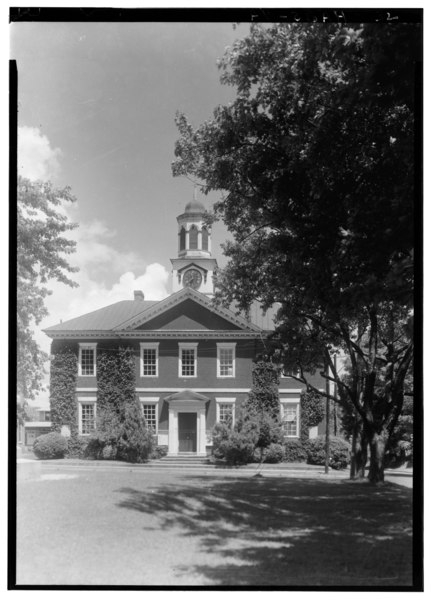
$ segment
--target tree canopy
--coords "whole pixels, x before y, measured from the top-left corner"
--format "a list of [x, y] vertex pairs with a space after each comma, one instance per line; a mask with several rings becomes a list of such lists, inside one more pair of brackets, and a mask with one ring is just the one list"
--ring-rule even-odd
[[70, 286], [77, 286], [68, 275], [78, 270], [69, 265], [68, 258], [75, 250], [76, 243], [65, 236], [66, 232], [76, 227], [61, 210], [62, 203], [76, 201], [69, 188], [57, 189], [50, 182], [32, 181], [19, 176], [18, 180], [17, 233], [17, 390], [20, 397], [25, 401], [30, 398], [34, 398], [36, 392], [41, 390], [44, 373], [44, 364], [48, 357], [39, 347], [34, 338], [34, 329], [48, 313], [44, 300], [51, 292], [46, 285], [51, 280], [55, 280]]
[[[329, 367], [324, 375], [336, 381], [341, 399], [352, 403], [364, 419], [370, 444], [390, 434], [402, 407], [403, 380], [412, 356], [412, 339], [408, 330], [411, 317], [413, 284], [413, 217], [415, 186], [414, 122], [417, 64], [421, 57], [421, 35], [417, 25], [392, 24], [295, 24], [251, 25], [249, 36], [236, 42], [219, 62], [222, 83], [236, 87], [236, 98], [230, 105], [216, 107], [213, 117], [195, 129], [183, 114], [176, 115], [180, 137], [175, 146], [174, 176], [186, 175], [201, 182], [203, 192], [222, 190], [222, 199], [214, 205], [214, 218], [222, 218], [234, 238], [223, 249], [230, 262], [217, 277], [217, 299], [246, 310], [257, 299], [266, 308], [279, 301], [278, 336], [287, 366], [300, 366], [300, 380], [307, 382], [306, 372], [321, 368], [324, 359]], [[333, 348], [344, 349], [356, 373], [351, 386], [346, 386], [336, 374], [332, 358]], [[386, 381], [384, 401], [376, 399], [374, 384], [379, 375]]]

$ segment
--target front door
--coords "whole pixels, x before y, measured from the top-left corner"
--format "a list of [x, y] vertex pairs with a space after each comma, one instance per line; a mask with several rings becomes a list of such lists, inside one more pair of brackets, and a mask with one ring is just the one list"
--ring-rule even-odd
[[196, 452], [197, 444], [197, 413], [178, 413], [178, 424], [179, 446], [179, 452]]

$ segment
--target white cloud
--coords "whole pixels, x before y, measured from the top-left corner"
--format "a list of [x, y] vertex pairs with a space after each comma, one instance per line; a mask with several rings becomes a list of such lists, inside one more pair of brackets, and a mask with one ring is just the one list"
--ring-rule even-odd
[[[98, 219], [88, 222], [82, 222], [80, 218], [79, 202], [72, 204], [67, 203], [56, 207], [57, 211], [68, 217], [69, 221], [79, 223], [79, 227], [67, 233], [67, 237], [77, 242], [76, 252], [69, 257], [68, 263], [79, 268], [79, 272], [69, 275], [80, 287], [72, 288], [55, 281], [48, 282], [52, 294], [44, 300], [50, 315], [35, 328], [35, 339], [43, 351], [49, 353], [51, 341], [42, 330], [47, 327], [87, 313], [122, 300], [133, 300], [133, 290], [143, 290], [146, 300], [161, 300], [168, 295], [167, 286], [169, 274], [165, 267], [157, 262], [147, 265], [143, 257], [132, 251], [119, 250], [116, 240], [117, 232]], [[30, 127], [20, 127], [18, 135], [18, 157], [19, 173], [32, 180], [43, 179], [53, 179], [59, 170], [60, 148], [53, 149], [47, 137], [42, 134], [39, 129]], [[32, 405], [43, 406], [48, 405], [48, 393], [42, 393]], [[45, 379], [45, 385], [49, 383], [48, 375]]]
[[58, 148], [52, 148], [48, 139], [38, 128], [23, 126], [18, 128], [18, 174], [32, 180], [50, 180], [56, 177], [60, 169], [59, 159], [62, 151]]

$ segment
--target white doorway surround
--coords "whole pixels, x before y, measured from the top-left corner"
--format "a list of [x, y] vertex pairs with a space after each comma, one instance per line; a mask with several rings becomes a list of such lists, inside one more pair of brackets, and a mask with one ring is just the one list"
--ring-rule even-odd
[[210, 398], [192, 390], [184, 390], [164, 398], [169, 404], [169, 422], [168, 445], [168, 456], [178, 456], [179, 452], [179, 440], [178, 413], [192, 413], [196, 414], [196, 452], [192, 452], [197, 456], [206, 456], [206, 405]]

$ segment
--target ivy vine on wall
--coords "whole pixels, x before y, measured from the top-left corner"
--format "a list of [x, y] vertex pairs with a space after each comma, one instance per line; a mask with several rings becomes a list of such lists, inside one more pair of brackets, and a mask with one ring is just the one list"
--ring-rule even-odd
[[76, 384], [78, 368], [78, 359], [76, 350], [68, 346], [63, 346], [54, 351], [54, 347], [51, 359], [50, 376], [50, 403], [52, 430], [60, 432], [63, 425], [69, 426], [71, 437], [76, 438], [78, 434], [77, 401], [76, 400]]
[[125, 408], [125, 403], [135, 403], [135, 360], [133, 349], [129, 347], [120, 347], [114, 350], [100, 348], [97, 353], [97, 372], [98, 392], [97, 401], [98, 413], [107, 412], [120, 416]]
[[252, 373], [252, 379], [253, 385], [246, 404], [248, 410], [259, 412], [265, 412], [277, 421], [280, 421], [279, 387], [280, 379], [280, 371], [279, 366], [270, 361], [260, 360], [254, 363]]
[[300, 403], [300, 437], [301, 441], [309, 440], [309, 429], [316, 426], [321, 423], [325, 416], [325, 400], [323, 396], [312, 390], [303, 390], [301, 394]]

